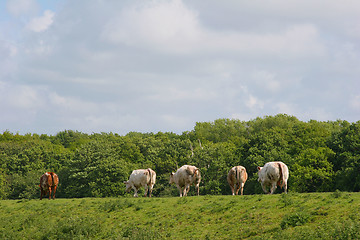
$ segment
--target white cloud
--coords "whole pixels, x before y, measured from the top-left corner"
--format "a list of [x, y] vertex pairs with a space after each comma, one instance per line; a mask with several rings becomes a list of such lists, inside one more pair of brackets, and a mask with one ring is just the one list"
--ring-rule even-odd
[[350, 105], [353, 111], [355, 111], [359, 113], [360, 113], [360, 95], [355, 95], [357, 96], [353, 96], [350, 101]]
[[293, 104], [294, 103], [278, 102], [279, 103], [275, 104], [275, 111], [279, 113], [285, 113], [289, 115], [293, 115], [295, 116], [301, 113], [298, 108], [298, 107]]
[[0, 122], [3, 127], [9, 125], [10, 123], [16, 125], [22, 125], [33, 124], [37, 114], [42, 109], [45, 104], [42, 97], [42, 93], [44, 89], [40, 87], [32, 87], [25, 85], [21, 85], [4, 82], [0, 82], [0, 109], [6, 113], [2, 115]]
[[276, 33], [256, 33], [244, 31], [222, 32], [208, 32], [206, 36], [202, 39], [201, 46], [217, 51], [235, 52], [239, 53], [256, 55], [260, 54], [264, 55], [273, 55], [277, 58], [282, 58], [285, 54], [287, 57], [294, 58], [308, 56], [321, 56], [325, 54], [325, 48], [320, 41], [318, 31], [315, 26], [308, 24], [304, 25], [293, 25], [292, 27]]
[[17, 17], [21, 16], [19, 15], [24, 15], [31, 14], [35, 12], [38, 6], [36, 0], [7, 0], [7, 4], [6, 6], [9, 13]]
[[263, 109], [264, 105], [264, 103], [260, 100], [254, 96], [253, 95], [249, 95], [247, 100], [246, 102], [246, 106], [253, 111], [255, 110], [253, 109], [261, 109], [259, 110]]
[[281, 88], [281, 83], [277, 80], [276, 79], [276, 75], [273, 73], [268, 72], [263, 70], [259, 71], [256, 71], [253, 75], [255, 81], [256, 81], [260, 88], [262, 87], [271, 92], [276, 92], [280, 90]]
[[173, 0], [169, 1], [152, 1], [148, 4], [127, 8], [120, 12], [120, 16], [111, 19], [107, 24], [103, 33], [103, 38], [115, 43], [122, 43], [130, 46], [145, 47], [151, 48], [154, 47], [158, 50], [164, 49], [171, 52], [178, 52], [187, 51], [192, 48], [195, 43], [198, 43], [199, 36], [201, 30], [197, 18], [197, 13], [189, 9], [179, 0]]
[[26, 28], [32, 31], [37, 32], [41, 32], [47, 30], [52, 23], [53, 23], [53, 19], [55, 15], [55, 13], [50, 10], [45, 10], [43, 16], [32, 18], [26, 26]]
[[325, 48], [320, 41], [318, 30], [314, 24], [297, 24], [275, 33], [255, 33], [251, 31], [234, 30], [230, 31], [215, 31], [205, 26], [201, 23], [197, 12], [187, 6], [181, 0], [173, 0], [171, 1], [153, 1], [149, 4], [124, 9], [119, 15], [108, 22], [102, 34], [103, 38], [113, 43], [149, 49], [173, 54], [182, 53], [190, 54], [206, 52], [217, 54], [221, 53], [260, 54], [269, 54], [281, 57], [285, 54], [292, 57], [315, 56], [323, 56], [325, 53]]
[[2, 41], [0, 40], [0, 82], [2, 81], [1, 80], [7, 78], [11, 75], [16, 71], [17, 64], [14, 60], [17, 55], [18, 51], [18, 48], [13, 44], [6, 41]]

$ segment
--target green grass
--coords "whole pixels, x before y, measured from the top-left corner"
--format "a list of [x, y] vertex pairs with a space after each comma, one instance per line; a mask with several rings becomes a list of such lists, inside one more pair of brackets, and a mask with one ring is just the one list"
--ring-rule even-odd
[[295, 193], [271, 195], [219, 196], [213, 196], [158, 198], [98, 198], [41, 200], [0, 200], [0, 239], [360, 239], [360, 193], [347, 193], [338, 191], [333, 193], [309, 193], [301, 194]]

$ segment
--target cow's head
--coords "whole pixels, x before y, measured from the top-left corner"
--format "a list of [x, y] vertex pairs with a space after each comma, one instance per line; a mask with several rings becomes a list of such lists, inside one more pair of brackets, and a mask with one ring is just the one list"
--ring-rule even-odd
[[131, 188], [131, 186], [128, 181], [126, 181], [122, 182], [125, 184], [126, 188], [125, 192], [126, 190], [126, 192], [130, 192]]
[[172, 172], [170, 175], [169, 182], [169, 184], [171, 184], [175, 182], [174, 178], [174, 174], [176, 173]]

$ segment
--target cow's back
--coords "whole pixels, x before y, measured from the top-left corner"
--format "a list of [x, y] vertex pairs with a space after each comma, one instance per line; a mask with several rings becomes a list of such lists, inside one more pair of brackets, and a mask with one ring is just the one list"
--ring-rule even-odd
[[133, 184], [135, 186], [141, 186], [145, 185], [148, 181], [150, 177], [148, 176], [147, 171], [148, 170], [142, 169], [136, 169], [138, 170], [133, 170], [129, 178], [129, 182]]
[[246, 168], [242, 166], [236, 166], [232, 168], [231, 168], [228, 174], [227, 179], [228, 183], [230, 184], [234, 184], [238, 182], [241, 182], [245, 183], [248, 177], [246, 170]]
[[41, 188], [45, 189], [50, 187], [54, 187], [58, 185], [59, 181], [59, 179], [56, 173], [52, 172], [45, 172], [40, 178], [40, 184]]
[[46, 189], [50, 186], [49, 183], [49, 175], [47, 172], [43, 174], [40, 178], [40, 186], [42, 189]]
[[175, 183], [182, 187], [186, 185], [185, 184], [188, 178], [187, 167], [189, 165], [185, 165], [183, 166], [178, 169], [177, 170], [174, 175], [174, 179]]
[[289, 175], [287, 166], [282, 162], [278, 161], [276, 162], [267, 162], [264, 166], [259, 173], [259, 177], [260, 177], [262, 181], [269, 182], [276, 182], [280, 180], [283, 176], [287, 181]]
[[58, 175], [56, 173], [52, 172], [48, 172], [48, 174], [51, 176], [48, 176], [49, 186], [53, 187], [58, 185], [59, 181]]
[[190, 184], [192, 183], [194, 172], [195, 174], [196, 167], [189, 165], [184, 165], [178, 169], [177, 170], [174, 176], [175, 183], [179, 185], [180, 186], [185, 186], [186, 184]]

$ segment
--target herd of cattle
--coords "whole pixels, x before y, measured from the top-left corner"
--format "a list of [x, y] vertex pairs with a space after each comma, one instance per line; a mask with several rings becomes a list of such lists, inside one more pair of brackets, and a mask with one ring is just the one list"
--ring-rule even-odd
[[[273, 194], [277, 187], [278, 186], [285, 189], [284, 190], [287, 194], [287, 182], [289, 175], [288, 167], [282, 162], [279, 161], [275, 162], [268, 162], [262, 167], [258, 167], [258, 180], [261, 184], [262, 188], [265, 193]], [[181, 197], [186, 196], [190, 189], [190, 186], [194, 184], [198, 195], [199, 195], [199, 187], [201, 179], [201, 174], [199, 168], [189, 165], [185, 165], [176, 170], [175, 174], [173, 171], [170, 175], [169, 184], [175, 183], [179, 191]], [[147, 195], [151, 198], [153, 187], [156, 181], [156, 172], [149, 168], [147, 169], [142, 169], [134, 170], [131, 174], [128, 181], [124, 182], [126, 188], [126, 192], [130, 192], [132, 188], [134, 191], [134, 197], [138, 197], [137, 193], [140, 187], [145, 187], [145, 198]], [[231, 168], [227, 176], [227, 180], [232, 192], [232, 195], [238, 195], [238, 191], [243, 196], [243, 189], [248, 176], [245, 167], [241, 166], [236, 166]], [[49, 199], [55, 199], [55, 194], [59, 180], [57, 174], [51, 172], [47, 172], [40, 177], [40, 184], [41, 194], [40, 201], [44, 195], [49, 194]], [[270, 188], [270, 193], [268, 189], [268, 188]]]

